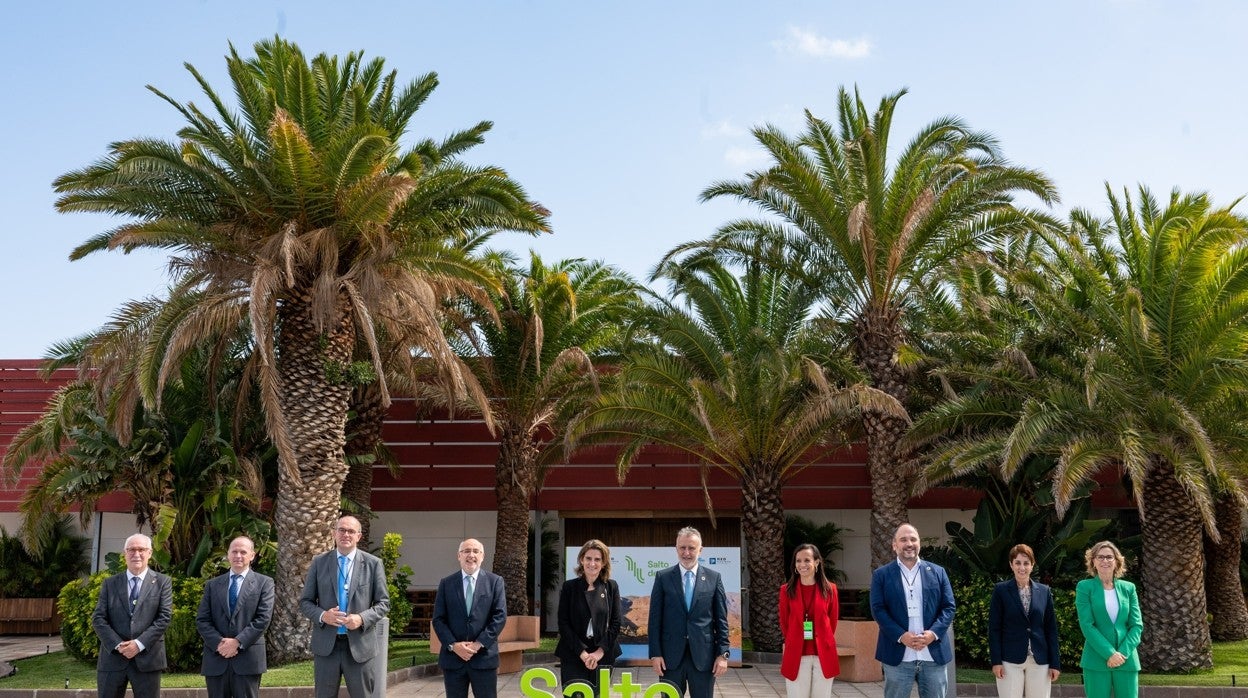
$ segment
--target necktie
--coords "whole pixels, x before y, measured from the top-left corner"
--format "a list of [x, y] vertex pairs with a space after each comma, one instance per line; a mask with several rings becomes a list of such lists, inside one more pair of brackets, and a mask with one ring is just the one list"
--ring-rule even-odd
[[693, 577], [693, 572], [688, 569], [685, 573], [684, 593], [686, 609], [691, 609], [694, 588]]
[[472, 608], [474, 589], [473, 576], [465, 576], [466, 583], [465, 600], [466, 613], [470, 615]]
[[[348, 606], [348, 572], [349, 560], [346, 556], [340, 555], [339, 560], [338, 587], [338, 595], [339, 599], [338, 603], [339, 609], [342, 613], [346, 613]], [[346, 634], [348, 629], [344, 626], [338, 626], [337, 634]]]
[[140, 578], [138, 577], [131, 577], [130, 580], [129, 598], [132, 609], [136, 605], [139, 594]]
[[232, 616], [235, 613], [237, 605], [238, 595], [240, 583], [242, 576], [238, 574], [232, 574], [228, 594], [229, 611]]

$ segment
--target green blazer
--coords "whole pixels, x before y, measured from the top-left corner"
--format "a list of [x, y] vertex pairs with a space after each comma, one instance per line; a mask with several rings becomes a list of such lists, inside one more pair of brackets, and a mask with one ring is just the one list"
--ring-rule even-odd
[[[1076, 607], [1079, 624], [1085, 639], [1081, 661], [1082, 671], [1105, 671], [1140, 672], [1140, 664], [1137, 651], [1143, 628], [1139, 603], [1134, 583], [1115, 579], [1114, 586], [1119, 606], [1116, 622], [1110, 622], [1104, 598], [1104, 589], [1099, 578], [1089, 578], [1078, 582], [1076, 589]], [[1116, 651], [1126, 656], [1126, 662], [1113, 670], [1106, 666], [1107, 659]]]

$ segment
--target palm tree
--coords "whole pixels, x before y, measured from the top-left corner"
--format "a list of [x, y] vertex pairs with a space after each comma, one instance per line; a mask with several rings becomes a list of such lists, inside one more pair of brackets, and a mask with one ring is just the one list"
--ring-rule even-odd
[[1248, 334], [1248, 255], [1244, 245], [1248, 224], [1228, 208], [1216, 209], [1205, 195], [1172, 194], [1164, 208], [1145, 187], [1140, 189], [1138, 206], [1127, 193], [1121, 199], [1109, 191], [1110, 219], [1104, 222], [1084, 211], [1074, 211], [1067, 235], [1045, 233], [1052, 276], [1036, 274], [1017, 277], [1044, 324], [1065, 335], [1070, 359], [1051, 372], [1007, 376], [995, 389], [957, 397], [926, 416], [915, 429], [956, 429], [973, 422], [989, 425], [983, 432], [949, 440], [933, 456], [933, 468], [955, 472], [998, 464], [1002, 476], [1010, 478], [1031, 454], [1054, 456], [1053, 493], [1060, 514], [1075, 492], [1109, 467], [1127, 475], [1140, 510], [1143, 541], [1141, 599], [1146, 631], [1140, 658], [1151, 670], [1182, 671], [1211, 665], [1210, 633], [1206, 615], [1202, 530], [1216, 540], [1215, 492], [1233, 493], [1243, 507], [1243, 476], [1241, 427], [1225, 416], [1230, 405], [1240, 404], [1248, 382], [1248, 369], [1243, 360]]
[[636, 285], [626, 274], [604, 263], [571, 258], [549, 265], [531, 252], [528, 268], [521, 268], [504, 254], [492, 257], [503, 279], [502, 289], [486, 307], [475, 303], [466, 314], [472, 325], [460, 334], [461, 349], [488, 398], [487, 421], [493, 423], [499, 447], [496, 469], [497, 527], [493, 571], [505, 579], [508, 613], [515, 615], [528, 614], [526, 571], [530, 549], [527, 544], [532, 497], [538, 493], [542, 468], [557, 461], [563, 454], [559, 433], [569, 414], [595, 393], [595, 362], [608, 361], [613, 357], [625, 314], [640, 302]]
[[[769, 167], [747, 174], [743, 180], [715, 182], [702, 193], [703, 200], [728, 197], [759, 207], [769, 218], [733, 220], [711, 238], [678, 247], [671, 255], [691, 249], [712, 249], [727, 259], [749, 258], [759, 249], [780, 251], [768, 261], [820, 289], [839, 336], [873, 386], [906, 404], [911, 382], [906, 314], [917, 296], [930, 290], [940, 269], [1003, 233], [1030, 225], [1030, 214], [1014, 205], [1012, 195], [1026, 191], [1048, 204], [1056, 199], [1055, 187], [1042, 173], [1008, 165], [991, 135], [970, 130], [958, 117], [944, 117], [924, 126], [895, 158], [889, 152], [893, 113], [905, 90], [883, 98], [872, 113], [857, 94], [839, 91], [839, 129], [807, 112], [805, 131], [793, 138], [771, 125], [754, 129], [754, 136], [773, 161]], [[914, 470], [898, 447], [908, 425], [904, 415], [870, 409], [862, 416], [872, 488], [871, 541], [874, 566], [892, 559], [891, 540], [895, 528], [909, 518], [907, 506]]]
[[[277, 38], [255, 44], [255, 58], [243, 59], [232, 46], [226, 61], [238, 110], [231, 109], [195, 68], [188, 66], [212, 108], [207, 113], [193, 103], [182, 104], [150, 87], [187, 119], [176, 142], [140, 138], [115, 143], [101, 161], [56, 179], [59, 211], [109, 212], [129, 220], [75, 248], [73, 260], [104, 249], [153, 247], [170, 250], [174, 283], [141, 370], [144, 401], [155, 404], [161, 379], [189, 348], [234, 340], [242, 327], [252, 343], [250, 375], [259, 387], [267, 428], [279, 456], [279, 483], [274, 515], [279, 539], [277, 582], [283, 589], [298, 589], [312, 556], [328, 547], [346, 470], [342, 446], [352, 387], [377, 380], [387, 395], [375, 328], [386, 327], [391, 337], [421, 336], [423, 354], [449, 364], [453, 355], [440, 331], [442, 299], [449, 293], [483, 295], [476, 283], [458, 276], [456, 259], [419, 271], [430, 256], [447, 254], [446, 239], [480, 228], [546, 231], [546, 215], [502, 169], [464, 165], [455, 156], [480, 141], [491, 125], [486, 121], [437, 143], [427, 139], [400, 151], [410, 121], [438, 83], [432, 73], [404, 86], [380, 59], [320, 55], [308, 61], [295, 44]], [[281, 595], [269, 633], [275, 661], [288, 661], [307, 656], [307, 622], [299, 615], [294, 594]], [[360, 344], [369, 360], [356, 360]]]
[[905, 420], [904, 408], [888, 394], [857, 384], [841, 389], [834, 386], [819, 361], [828, 361], [827, 348], [806, 326], [817, 298], [809, 287], [756, 263], [748, 265], [741, 279], [718, 261], [696, 256], [681, 263], [666, 262], [655, 275], [670, 282], [674, 300], [657, 299], [640, 323], [653, 342], [625, 358], [617, 390], [607, 392], [577, 418], [567, 435], [570, 445], [623, 441], [617, 461], [621, 479], [642, 448], [655, 443], [684, 451], [702, 463], [704, 482], [707, 467], [719, 467], [741, 482], [743, 533], [751, 588], [761, 591], [751, 596], [750, 635], [757, 650], [776, 652], [783, 642], [774, 592], [784, 582], [784, 515], [782, 485], [829, 448], [846, 443], [861, 412], [869, 409]]

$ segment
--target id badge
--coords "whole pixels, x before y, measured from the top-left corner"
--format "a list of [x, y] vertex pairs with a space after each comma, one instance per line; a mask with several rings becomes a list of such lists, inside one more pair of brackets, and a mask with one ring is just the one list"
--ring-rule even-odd
[[809, 620], [803, 621], [803, 640], [814, 640], [814, 635], [813, 622]]

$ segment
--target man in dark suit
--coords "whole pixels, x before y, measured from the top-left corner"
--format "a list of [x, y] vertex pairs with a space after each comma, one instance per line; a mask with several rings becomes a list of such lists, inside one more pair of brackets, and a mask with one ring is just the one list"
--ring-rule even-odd
[[432, 622], [434, 631], [443, 645], [437, 661], [443, 672], [446, 698], [467, 698], [470, 686], [474, 698], [495, 698], [497, 694], [497, 671], [499, 664], [497, 640], [506, 622], [506, 607], [504, 581], [501, 577], [481, 569], [484, 553], [483, 545], [475, 539], [467, 539], [460, 544], [458, 551], [459, 571], [442, 579], [438, 585]]
[[240, 536], [231, 541], [227, 554], [231, 570], [206, 582], [196, 618], [197, 629], [204, 641], [201, 673], [205, 676], [209, 698], [258, 698], [261, 676], [267, 670], [265, 632], [271, 620], [274, 602], [274, 582], [270, 577], [251, 571], [250, 566], [256, 555], [253, 541], [248, 536]]
[[151, 538], [135, 533], [126, 540], [124, 549], [127, 571], [107, 578], [101, 586], [99, 599], [92, 617], [92, 624], [101, 642], [97, 667], [97, 690], [100, 697], [123, 698], [128, 683], [136, 696], [160, 696], [161, 672], [167, 668], [164, 634], [172, 615], [172, 585], [169, 577], [151, 570], [148, 565], [152, 552]]
[[920, 539], [916, 528], [904, 523], [896, 530], [893, 541], [897, 562], [885, 564], [873, 572], [870, 592], [871, 608], [879, 629], [875, 657], [883, 664], [884, 682], [884, 698], [908, 698], [917, 681], [920, 698], [944, 698], [947, 687], [946, 665], [952, 660], [952, 649], [948, 632], [955, 615], [955, 602], [949, 578], [942, 567], [919, 559]]
[[726, 592], [719, 573], [698, 564], [703, 542], [699, 532], [690, 526], [678, 531], [676, 543], [679, 564], [656, 573], [650, 599], [649, 622], [649, 654], [655, 672], [664, 682], [674, 685], [683, 694], [687, 690], [691, 698], [710, 698], [714, 692], [715, 678], [727, 672], [729, 652], [729, 639]]
[[357, 548], [362, 526], [353, 515], [339, 518], [333, 533], [337, 548], [315, 557], [309, 569], [300, 600], [301, 611], [313, 624], [311, 646], [314, 657], [314, 684], [317, 698], [330, 698], [338, 695], [339, 685], [344, 679], [350, 696], [356, 698], [385, 694], [384, 665], [388, 640], [382, 620], [388, 613], [390, 604], [384, 567], [380, 559]]

